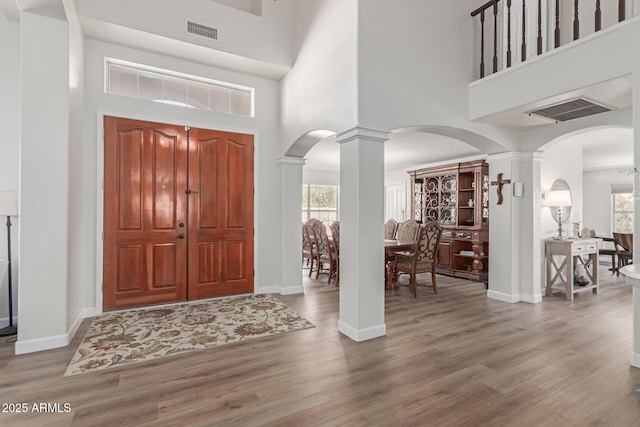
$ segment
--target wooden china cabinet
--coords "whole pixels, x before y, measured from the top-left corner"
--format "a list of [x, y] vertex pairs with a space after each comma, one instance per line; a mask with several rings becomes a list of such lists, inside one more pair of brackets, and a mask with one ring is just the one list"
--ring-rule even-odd
[[421, 224], [437, 220], [443, 227], [439, 248], [436, 272], [442, 274], [484, 282], [487, 281], [489, 248], [488, 238], [489, 210], [489, 187], [488, 164], [482, 160], [409, 171], [412, 183], [412, 217]]

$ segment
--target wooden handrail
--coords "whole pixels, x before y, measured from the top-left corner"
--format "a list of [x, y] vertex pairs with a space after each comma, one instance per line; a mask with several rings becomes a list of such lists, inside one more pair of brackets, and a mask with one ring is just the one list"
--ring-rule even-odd
[[472, 12], [471, 11], [471, 16], [473, 17], [479, 14], [483, 11], [487, 9], [495, 4], [496, 4], [501, 0], [490, 0], [484, 4]]

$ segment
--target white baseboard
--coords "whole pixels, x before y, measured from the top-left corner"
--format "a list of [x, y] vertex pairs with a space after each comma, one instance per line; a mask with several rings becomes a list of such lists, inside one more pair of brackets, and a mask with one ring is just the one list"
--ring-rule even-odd
[[529, 295], [527, 294], [520, 294], [521, 302], [531, 303], [533, 304], [542, 302], [542, 294]]
[[358, 330], [351, 327], [345, 323], [341, 320], [339, 320], [338, 325], [338, 331], [355, 341], [358, 342], [364, 341], [380, 337], [386, 335], [386, 324], [384, 324], [368, 328]]
[[67, 346], [71, 341], [78, 329], [84, 319], [90, 317], [94, 317], [98, 310], [94, 307], [83, 309], [74, 321], [66, 334], [30, 340], [18, 340], [15, 344], [15, 354], [17, 355], [52, 349]]
[[[6, 318], [0, 318], [0, 329], [5, 327], [9, 326], [9, 319], [8, 317]], [[13, 316], [13, 324], [16, 325], [18, 321], [18, 316]]]
[[292, 287], [282, 287], [280, 293], [282, 295], [303, 294], [304, 292], [304, 288], [301, 284], [300, 286]]
[[632, 352], [631, 354], [630, 361], [631, 366], [638, 368], [640, 368], [640, 354]]
[[266, 287], [261, 287], [254, 290], [255, 295], [256, 294], [279, 294], [281, 289], [280, 287], [276, 286], [270, 286]]
[[255, 294], [278, 294], [282, 295], [303, 294], [304, 292], [303, 286], [289, 287], [273, 286], [268, 287], [262, 287], [255, 290]]
[[102, 313], [95, 307], [91, 307], [89, 308], [84, 308], [82, 311], [81, 315], [83, 319], [89, 318], [90, 317], [94, 317]]
[[516, 303], [521, 301], [521, 297], [520, 294], [507, 294], [491, 290], [490, 289], [487, 293], [487, 297], [493, 299], [504, 302], [511, 303]]
[[15, 354], [18, 355], [41, 351], [67, 346], [69, 343], [69, 335], [67, 334], [47, 337], [30, 340], [18, 340], [15, 344]]

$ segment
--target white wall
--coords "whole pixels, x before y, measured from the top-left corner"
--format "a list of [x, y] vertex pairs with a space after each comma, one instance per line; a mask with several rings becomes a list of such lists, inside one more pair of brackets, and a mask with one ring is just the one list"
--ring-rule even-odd
[[[289, 24], [292, 11], [291, 0], [265, 1], [262, 6], [262, 16], [257, 16], [207, 0], [176, 1], [172, 0], [111, 0], [107, 2], [100, 0], [84, 0], [76, 3], [78, 14], [86, 18], [102, 20], [128, 28], [136, 29], [173, 39], [210, 47], [222, 51], [268, 63], [290, 67], [293, 62], [291, 28]], [[185, 20], [191, 21], [218, 29], [218, 41], [213, 41], [185, 33]]]
[[584, 209], [583, 222], [583, 227], [587, 227], [591, 229], [595, 229], [597, 233], [610, 237], [612, 235], [611, 200], [611, 184], [626, 184], [633, 185], [633, 177], [620, 174], [616, 169], [609, 169], [607, 170], [585, 171], [583, 175], [583, 182], [585, 191], [583, 205]]
[[303, 166], [303, 184], [330, 185], [340, 185], [340, 171], [325, 171], [309, 169]]
[[[20, 132], [19, 121], [20, 104], [19, 91], [20, 81], [19, 66], [20, 60], [19, 51], [20, 45], [19, 24], [7, 21], [4, 15], [0, 12], [0, 51], [3, 59], [0, 63], [0, 127], [3, 131], [3, 139], [0, 145], [0, 191], [19, 191], [19, 144]], [[12, 222], [12, 254], [14, 317], [17, 313], [17, 299], [19, 255], [18, 250], [19, 218], [13, 217]], [[8, 281], [0, 279], [0, 329], [8, 324]], [[0, 217], [0, 258], [7, 259], [6, 217]]]
[[495, 153], [513, 149], [516, 132], [468, 121], [468, 84], [472, 79], [472, 22], [468, 14], [473, 10], [468, 2], [445, 2], [434, 0], [367, 0], [359, 2], [358, 19], [358, 117], [360, 125], [372, 128], [386, 130], [422, 125], [433, 125], [463, 129], [488, 137], [507, 148], [491, 151]]
[[356, 52], [357, 48], [357, 0], [320, 0], [316, 1], [295, 1], [294, 38], [295, 66], [282, 81], [282, 114], [283, 132], [282, 153], [300, 137], [310, 131], [319, 129], [337, 132], [353, 127], [357, 124], [357, 82], [356, 78], [357, 60]]
[[[99, 225], [101, 218], [101, 188], [99, 184], [97, 171], [101, 170], [102, 154], [99, 150], [102, 124], [98, 122], [100, 114], [128, 117], [152, 121], [254, 134], [256, 151], [255, 168], [256, 195], [255, 199], [256, 255], [256, 291], [268, 287], [279, 285], [281, 272], [280, 252], [273, 249], [281, 234], [281, 193], [275, 190], [281, 186], [280, 169], [274, 160], [281, 155], [278, 128], [279, 118], [276, 106], [279, 101], [277, 82], [159, 55], [87, 39], [85, 45], [85, 134], [84, 161], [87, 166], [84, 178], [83, 204], [86, 214], [83, 232], [87, 262], [85, 277], [91, 278], [87, 280], [85, 304], [99, 304], [100, 300], [95, 293], [101, 278], [101, 255], [99, 249], [96, 257], [96, 250], [99, 246], [97, 235], [102, 231]], [[193, 75], [234, 83], [255, 88], [255, 119], [194, 109], [189, 109], [123, 97], [104, 94], [104, 57], [110, 57]]]
[[[563, 234], [571, 237], [572, 223], [578, 220], [582, 223], [583, 213], [583, 157], [582, 146], [578, 144], [566, 144], [561, 141], [544, 151], [544, 157], [541, 164], [541, 190], [544, 194], [549, 191], [553, 183], [557, 179], [564, 179], [568, 184], [570, 188], [572, 196], [572, 204], [570, 217], [563, 225]], [[540, 214], [541, 234], [541, 239], [550, 238], [557, 234], [557, 225], [550, 213], [548, 207], [542, 207]]]

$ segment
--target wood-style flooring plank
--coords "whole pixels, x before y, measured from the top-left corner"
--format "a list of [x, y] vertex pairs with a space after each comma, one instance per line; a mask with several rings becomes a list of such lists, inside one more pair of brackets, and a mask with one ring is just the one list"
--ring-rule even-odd
[[305, 294], [277, 297], [315, 324], [314, 328], [208, 349], [103, 371], [63, 378], [66, 367], [91, 322], [85, 319], [69, 347], [20, 356], [13, 355], [13, 344], [0, 341], [0, 403], [70, 403], [71, 413], [0, 414], [0, 425], [19, 426], [236, 426], [389, 426], [450, 426], [473, 425], [500, 426], [640, 426], [640, 405], [633, 392], [640, 387], [640, 370], [629, 366], [632, 332], [631, 288], [602, 268], [600, 294], [578, 294], [572, 304], [561, 295], [543, 298], [542, 304], [510, 304], [488, 299], [482, 284], [438, 275], [438, 296], [430, 288], [418, 287], [418, 298], [413, 297], [406, 286], [386, 291], [385, 312], [386, 336], [357, 344], [338, 332], [339, 290], [322, 276], [318, 282], [304, 276]]

